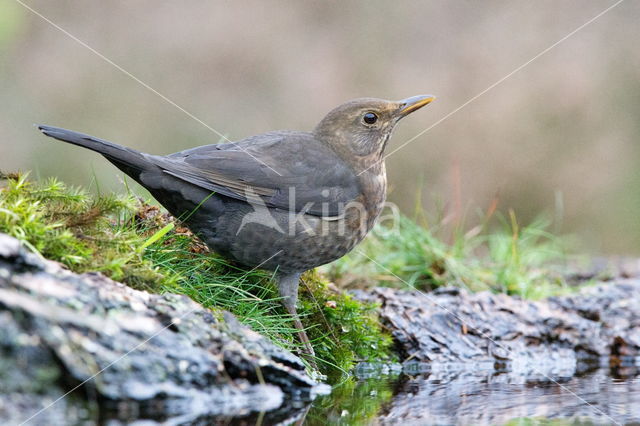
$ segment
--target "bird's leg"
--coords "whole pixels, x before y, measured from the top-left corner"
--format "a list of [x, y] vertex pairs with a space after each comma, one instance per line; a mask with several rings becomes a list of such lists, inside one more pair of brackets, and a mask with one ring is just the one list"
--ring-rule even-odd
[[291, 273], [293, 274], [278, 275], [278, 283], [279, 293], [282, 298], [282, 303], [293, 318], [293, 320], [295, 327], [298, 331], [298, 335], [304, 346], [304, 354], [309, 355], [307, 358], [313, 368], [317, 369], [317, 367], [314, 360], [315, 354], [307, 335], [297, 313], [296, 304], [298, 296], [298, 288], [301, 273]]

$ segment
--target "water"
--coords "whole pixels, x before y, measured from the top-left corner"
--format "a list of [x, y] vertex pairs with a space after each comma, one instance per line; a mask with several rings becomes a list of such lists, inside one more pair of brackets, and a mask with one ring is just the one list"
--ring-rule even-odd
[[291, 400], [275, 411], [263, 413], [249, 413], [241, 417], [193, 417], [187, 412], [173, 416], [167, 412], [131, 410], [123, 410], [121, 405], [91, 410], [80, 403], [75, 409], [71, 397], [64, 400], [67, 405], [67, 414], [59, 413], [64, 422], [58, 422], [44, 417], [34, 424], [53, 425], [62, 424], [146, 425], [314, 425], [507, 425], [511, 426], [617, 425], [640, 425], [640, 369], [637, 365], [624, 368], [581, 367], [578, 374], [536, 375], [526, 371], [498, 371], [480, 366], [445, 366], [436, 371], [430, 365], [415, 365], [405, 369], [374, 366], [364, 366], [356, 370], [355, 376], [334, 385], [329, 395], [319, 397], [311, 404]]
[[346, 381], [335, 386], [331, 395], [316, 399], [305, 417], [305, 424], [355, 424], [450, 425], [545, 425], [640, 424], [640, 372], [637, 367], [615, 368], [595, 368], [571, 377], [549, 377], [476, 369], [457, 371], [425, 372], [414, 374], [396, 374], [378, 375], [369, 373], [359, 374], [361, 378]]

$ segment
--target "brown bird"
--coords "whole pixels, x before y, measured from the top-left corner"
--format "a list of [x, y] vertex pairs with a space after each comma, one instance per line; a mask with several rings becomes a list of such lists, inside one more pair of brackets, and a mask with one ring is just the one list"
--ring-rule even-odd
[[382, 209], [386, 194], [386, 176], [383, 154], [393, 130], [400, 119], [433, 101], [434, 96], [422, 95], [398, 101], [365, 98], [352, 100], [330, 111], [311, 132], [276, 131], [249, 137], [237, 142], [207, 145], [164, 156], [151, 155], [73, 131], [43, 125], [38, 127], [45, 135], [96, 151], [147, 189], [170, 213], [179, 218], [213, 250], [246, 266], [275, 271], [282, 302], [292, 317], [307, 354], [313, 355], [313, 350], [297, 314], [296, 305], [300, 275], [305, 271], [338, 259], [351, 250], [370, 231]]

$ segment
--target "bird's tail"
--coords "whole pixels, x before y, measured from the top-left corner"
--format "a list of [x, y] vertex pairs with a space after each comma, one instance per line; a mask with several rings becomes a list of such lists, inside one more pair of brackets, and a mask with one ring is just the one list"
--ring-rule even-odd
[[43, 125], [37, 126], [41, 132], [47, 136], [92, 150], [101, 154], [125, 173], [137, 180], [141, 172], [156, 166], [149, 160], [148, 155], [127, 147], [122, 146], [114, 143], [77, 132], [60, 128]]

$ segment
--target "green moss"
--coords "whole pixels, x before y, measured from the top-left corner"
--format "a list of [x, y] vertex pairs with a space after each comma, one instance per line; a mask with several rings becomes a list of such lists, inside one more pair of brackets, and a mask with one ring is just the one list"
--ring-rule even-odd
[[303, 285], [300, 291], [301, 299], [300, 313], [306, 318], [308, 323], [317, 325], [309, 329], [308, 333], [320, 361], [330, 366], [348, 370], [360, 361], [385, 361], [394, 360], [391, 351], [392, 340], [390, 336], [382, 332], [375, 309], [376, 305], [363, 303], [354, 299], [351, 295], [339, 290], [316, 271], [308, 271], [302, 278]]
[[[14, 236], [45, 257], [63, 263], [75, 272], [98, 271], [138, 289], [185, 294], [206, 307], [231, 311], [243, 322], [283, 347], [292, 350], [298, 350], [300, 345], [290, 317], [282, 307], [270, 273], [263, 271], [248, 271], [211, 252], [185, 228], [175, 225], [172, 218], [155, 207], [142, 203], [130, 194], [93, 197], [79, 189], [67, 188], [61, 183], [52, 179], [36, 184], [21, 175], [8, 177], [0, 191], [0, 231]], [[548, 232], [549, 222], [540, 220], [521, 227], [511, 213], [508, 219], [500, 219], [498, 229], [487, 225], [470, 230], [453, 232], [443, 239], [439, 228], [420, 225], [409, 218], [401, 217], [395, 232], [379, 227], [349, 255], [325, 268], [325, 273], [342, 287], [384, 285], [406, 288], [409, 284], [425, 291], [443, 285], [458, 285], [474, 290], [487, 289], [536, 298], [569, 291], [562, 277], [548, 265], [564, 260], [564, 242]], [[300, 314], [313, 344], [322, 371], [333, 375], [348, 371], [357, 361], [391, 360], [391, 339], [381, 328], [373, 306], [361, 303], [331, 284], [316, 271], [304, 274], [300, 292]]]
[[[241, 321], [285, 348], [296, 351], [300, 346], [291, 318], [282, 307], [270, 273], [263, 271], [247, 271], [212, 253], [184, 227], [175, 226], [173, 219], [155, 207], [144, 204], [129, 194], [93, 197], [78, 189], [68, 188], [58, 181], [52, 179], [42, 183], [29, 182], [26, 175], [7, 176], [0, 191], [0, 231], [16, 237], [33, 250], [46, 258], [61, 262], [75, 272], [98, 271], [138, 289], [185, 294], [206, 307], [227, 310], [236, 315]], [[373, 306], [361, 303], [334, 288], [317, 273], [307, 273], [300, 292], [301, 314], [315, 349], [320, 369], [325, 373], [334, 374], [347, 371], [359, 360], [385, 360], [390, 358], [390, 337], [382, 332]]]
[[[198, 252], [193, 250], [193, 238], [188, 234], [174, 234], [166, 236], [160, 244], [152, 246], [145, 252], [145, 257], [178, 277], [176, 281], [164, 286], [164, 290], [185, 294], [204, 306], [232, 311], [243, 322], [259, 333], [267, 336], [288, 350], [297, 350], [300, 345], [290, 317], [281, 306], [279, 295], [269, 272], [256, 270], [248, 272], [228, 263], [225, 259], [205, 251]], [[308, 326], [307, 332], [313, 344], [319, 367], [325, 373], [334, 376], [349, 371], [358, 360], [387, 360], [391, 358], [391, 338], [382, 331], [373, 305], [361, 303], [342, 291], [331, 289], [329, 283], [320, 275], [312, 271], [304, 274], [300, 294], [300, 305], [299, 312], [303, 323]]]
[[67, 187], [56, 179], [50, 179], [38, 184], [29, 181], [25, 174], [7, 178], [0, 194], [0, 231], [15, 237], [35, 252], [46, 258], [60, 262], [76, 272], [97, 271], [102, 272], [116, 280], [124, 280], [138, 288], [154, 289], [156, 282], [163, 278], [154, 265], [142, 258], [139, 248], [145, 237], [145, 232], [138, 232], [135, 221], [135, 214], [140, 203], [130, 195], [118, 196], [111, 195], [94, 198], [79, 189]]

